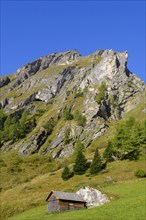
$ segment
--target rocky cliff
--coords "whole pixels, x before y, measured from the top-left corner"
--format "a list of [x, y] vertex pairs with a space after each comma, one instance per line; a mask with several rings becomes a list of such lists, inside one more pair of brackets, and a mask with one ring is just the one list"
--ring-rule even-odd
[[[91, 143], [105, 133], [110, 123], [123, 117], [125, 113], [136, 107], [141, 100], [141, 96], [145, 89], [145, 83], [134, 74], [128, 70], [127, 65], [128, 55], [127, 51], [123, 52], [116, 52], [112, 50], [99, 50], [88, 56], [83, 57], [76, 50], [60, 53], [56, 53], [45, 56], [27, 64], [20, 68], [12, 75], [0, 78], [1, 95], [0, 96], [0, 107], [3, 111], [5, 117], [16, 115], [21, 119], [23, 112], [27, 110], [27, 120], [36, 120], [35, 126], [23, 137], [13, 140], [2, 141], [1, 146], [2, 151], [7, 151], [13, 149], [17, 150], [19, 154], [28, 154], [37, 153], [42, 154], [46, 153], [51, 154], [52, 158], [67, 156], [73, 152], [76, 140], [79, 139], [85, 144], [85, 147], [90, 147]], [[68, 113], [71, 117], [67, 117]], [[50, 132], [50, 125], [52, 128]]]

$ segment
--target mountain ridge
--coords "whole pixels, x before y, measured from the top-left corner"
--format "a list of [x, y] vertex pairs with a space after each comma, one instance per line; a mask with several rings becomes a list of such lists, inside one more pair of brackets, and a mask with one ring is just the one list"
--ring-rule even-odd
[[[123, 118], [125, 113], [135, 108], [142, 99], [142, 94], [145, 90], [145, 83], [141, 80], [127, 68], [128, 55], [127, 51], [123, 52], [116, 52], [112, 50], [98, 50], [94, 53], [85, 57], [80, 55], [76, 49], [72, 51], [66, 51], [62, 53], [54, 53], [40, 58], [19, 68], [13, 75], [0, 78], [0, 84], [1, 88], [0, 107], [6, 116], [10, 115], [12, 118], [15, 113], [20, 121], [24, 110], [27, 110], [29, 120], [35, 118], [36, 124], [31, 131], [26, 134], [26, 136], [15, 141], [6, 142], [2, 143], [2, 151], [13, 149], [17, 150], [20, 154], [45, 153], [51, 154], [53, 158], [57, 157], [68, 156], [74, 151], [74, 144], [78, 138], [84, 142], [86, 147], [90, 147], [93, 140], [98, 138], [108, 130], [108, 123]], [[54, 123], [51, 134], [46, 130], [46, 123], [53, 117]], [[70, 128], [69, 137], [69, 143], [64, 144], [65, 131]], [[65, 119], [64, 112], [67, 109], [73, 116], [72, 120]], [[85, 119], [84, 124], [79, 124], [79, 118]], [[78, 111], [79, 117], [75, 116]]]

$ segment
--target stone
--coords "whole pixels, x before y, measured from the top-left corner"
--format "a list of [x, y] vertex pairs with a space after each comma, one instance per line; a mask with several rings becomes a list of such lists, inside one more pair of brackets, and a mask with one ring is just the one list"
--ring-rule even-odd
[[10, 82], [10, 78], [6, 76], [6, 77], [1, 78], [0, 81], [0, 88], [2, 88], [4, 86], [8, 85]]
[[76, 192], [78, 195], [82, 196], [82, 197], [86, 202], [86, 204], [88, 208], [92, 208], [98, 206], [100, 206], [110, 201], [108, 197], [104, 194], [102, 193], [98, 190], [93, 188], [85, 187], [86, 188], [81, 188], [80, 190]]

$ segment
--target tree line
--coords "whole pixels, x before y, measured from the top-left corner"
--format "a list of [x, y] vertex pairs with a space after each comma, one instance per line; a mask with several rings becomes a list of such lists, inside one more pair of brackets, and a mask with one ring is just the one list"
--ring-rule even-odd
[[27, 133], [28, 133], [36, 126], [36, 122], [35, 118], [29, 119], [28, 118], [28, 113], [25, 109], [21, 115], [19, 114], [10, 115], [6, 116], [1, 109], [0, 114], [0, 145], [2, 145], [2, 142], [9, 141], [9, 140], [13, 140], [14, 142], [20, 139], [25, 137]]

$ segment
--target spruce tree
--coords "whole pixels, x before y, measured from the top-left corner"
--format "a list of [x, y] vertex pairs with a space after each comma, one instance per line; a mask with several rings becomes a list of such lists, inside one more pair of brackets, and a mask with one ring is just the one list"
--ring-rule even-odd
[[85, 147], [84, 146], [84, 145], [79, 139], [76, 141], [74, 153], [74, 157], [75, 159], [79, 151], [82, 151], [83, 152]]
[[103, 154], [104, 160], [105, 158], [107, 162], [109, 162], [113, 161], [113, 160], [112, 156], [113, 152], [112, 146], [113, 148], [112, 143], [113, 142], [109, 141], [107, 146]]
[[84, 174], [85, 172], [88, 168], [88, 164], [86, 159], [84, 155], [80, 149], [78, 152], [75, 160], [74, 171], [75, 174], [80, 175]]
[[69, 170], [68, 166], [65, 166], [64, 168], [61, 176], [63, 180], [67, 180], [71, 177], [70, 168]]
[[97, 174], [101, 171], [102, 163], [100, 155], [98, 149], [96, 149], [93, 160], [91, 164], [90, 171], [91, 174]]

